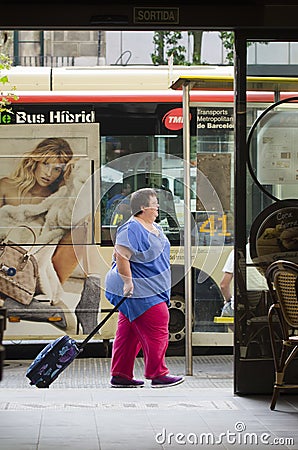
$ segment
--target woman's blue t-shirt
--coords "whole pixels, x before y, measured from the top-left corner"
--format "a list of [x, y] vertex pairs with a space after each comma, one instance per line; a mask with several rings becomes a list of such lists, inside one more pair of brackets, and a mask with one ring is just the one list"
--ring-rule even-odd
[[[170, 245], [160, 226], [156, 225], [159, 235], [150, 232], [140, 224], [137, 219], [132, 218], [118, 228], [116, 238], [116, 245], [120, 245], [128, 248], [132, 253], [130, 263], [134, 287], [134, 291], [133, 296], [128, 298], [119, 308], [122, 313], [131, 321], [135, 319], [153, 306], [165, 301], [169, 307], [170, 303], [171, 273], [170, 270]], [[115, 261], [112, 266], [106, 277], [105, 283], [107, 299], [115, 306], [123, 295], [123, 281], [120, 276]]]

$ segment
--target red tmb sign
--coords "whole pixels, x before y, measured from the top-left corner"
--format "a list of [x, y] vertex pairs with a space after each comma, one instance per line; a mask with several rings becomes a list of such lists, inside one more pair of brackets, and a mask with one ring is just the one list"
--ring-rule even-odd
[[[163, 116], [162, 121], [163, 122], [165, 127], [170, 130], [178, 130], [183, 128], [183, 109], [181, 108], [176, 108], [169, 111]], [[190, 121], [191, 119], [191, 113], [190, 115]]]

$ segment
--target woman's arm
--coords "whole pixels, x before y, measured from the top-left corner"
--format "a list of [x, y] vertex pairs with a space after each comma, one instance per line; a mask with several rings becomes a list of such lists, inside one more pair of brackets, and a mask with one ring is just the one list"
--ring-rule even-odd
[[132, 253], [127, 247], [116, 245], [115, 248], [116, 263], [117, 265], [118, 271], [124, 283], [123, 292], [124, 295], [132, 295], [133, 293], [134, 286], [133, 286], [131, 269], [130, 264], [130, 258]]
[[19, 190], [15, 183], [10, 178], [6, 177], [0, 179], [0, 207], [7, 205], [17, 206], [21, 204], [21, 202]]
[[222, 279], [220, 283], [220, 288], [223, 295], [225, 299], [225, 301], [229, 301], [230, 300], [232, 296], [231, 289], [231, 284], [233, 277], [233, 273], [225, 272]]
[[8, 178], [6, 177], [1, 179], [0, 180], [0, 207], [4, 206], [6, 203], [5, 199], [7, 195], [8, 187]]

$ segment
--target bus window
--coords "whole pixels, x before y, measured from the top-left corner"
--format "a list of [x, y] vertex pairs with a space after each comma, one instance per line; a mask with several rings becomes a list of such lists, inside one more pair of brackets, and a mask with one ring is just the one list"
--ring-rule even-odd
[[[183, 348], [185, 332], [184, 308], [185, 304], [184, 273], [184, 187], [183, 132], [178, 101], [168, 101], [172, 95], [169, 91], [163, 99], [150, 93], [150, 100], [141, 92], [133, 97], [122, 93], [121, 101], [109, 94], [92, 96], [92, 101], [80, 93], [72, 103], [56, 93], [54, 103], [50, 95], [47, 103], [45, 94], [40, 101], [35, 94], [34, 101], [30, 99], [13, 105], [12, 127], [17, 127], [17, 118], [42, 118], [47, 125], [53, 118], [62, 120], [67, 112], [68, 117], [92, 117], [100, 135], [97, 139], [96, 154], [90, 158], [98, 163], [100, 175], [98, 179], [100, 185], [96, 193], [99, 199], [94, 229], [99, 237], [96, 241], [96, 252], [102, 263], [98, 269], [102, 280], [111, 263], [115, 236], [118, 226], [130, 217], [129, 194], [144, 186], [156, 189], [160, 205], [158, 221], [171, 243], [171, 256], [172, 288], [169, 331], [171, 347]], [[220, 169], [214, 170], [215, 165], [209, 160], [221, 154], [224, 161], [230, 154], [231, 168], [233, 163], [232, 133], [207, 126], [204, 133], [198, 131], [197, 106], [191, 106], [191, 124], [190, 154], [192, 249], [193, 292], [193, 330], [198, 333], [227, 331], [226, 327], [215, 323], [212, 319], [219, 314], [222, 300], [219, 287], [224, 262], [233, 244], [233, 186], [231, 173], [225, 168], [225, 175], [231, 179], [230, 186], [226, 185], [224, 198], [220, 199], [221, 187], [214, 183], [223, 176]], [[8, 332], [10, 336], [26, 335], [22, 325], [13, 325], [14, 329]], [[114, 337], [113, 325], [109, 323], [102, 334], [110, 339]], [[70, 277], [81, 283], [82, 273], [78, 270]], [[101, 308], [108, 309], [109, 305], [103, 294], [101, 300]], [[60, 123], [61, 130], [67, 130], [70, 126]], [[201, 180], [206, 180], [207, 189], [202, 189]], [[200, 346], [205, 341], [200, 335]], [[219, 338], [215, 336], [213, 342], [219, 342]], [[215, 204], [213, 198], [220, 198]]]

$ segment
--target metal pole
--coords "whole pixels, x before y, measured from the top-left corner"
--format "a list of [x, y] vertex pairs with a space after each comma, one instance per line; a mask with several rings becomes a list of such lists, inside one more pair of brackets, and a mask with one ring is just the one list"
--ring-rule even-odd
[[[234, 103], [235, 125], [235, 166], [234, 170], [235, 186], [234, 198], [235, 204], [234, 214], [235, 218], [234, 232], [235, 234], [235, 248], [234, 267], [238, 267], [238, 249], [246, 255], [246, 244], [247, 238], [246, 225], [246, 207], [247, 203], [246, 192], [246, 125], [247, 120], [246, 111], [246, 82], [247, 70], [246, 63], [247, 59], [246, 50], [247, 46], [245, 36], [239, 30], [235, 34], [235, 57], [234, 94], [235, 98]], [[246, 377], [245, 373], [245, 369], [240, 357], [239, 336], [240, 329], [236, 324], [234, 336], [234, 393], [239, 392], [239, 385], [241, 385], [241, 378], [243, 375], [243, 382]], [[237, 295], [235, 295], [235, 322], [238, 324], [240, 317], [237, 309], [238, 303]], [[238, 271], [234, 270], [234, 292], [237, 292], [238, 280]]]
[[183, 147], [184, 169], [184, 262], [185, 284], [185, 369], [186, 375], [193, 375], [192, 346], [192, 288], [191, 265], [191, 220], [190, 197], [190, 131], [189, 108], [189, 84], [183, 85]]
[[[239, 32], [235, 32], [235, 58], [234, 93], [235, 139], [235, 165], [234, 169], [235, 185], [234, 197], [235, 207], [235, 226], [234, 230], [235, 234], [235, 247], [244, 253], [247, 241], [246, 222], [246, 160], [246, 120], [246, 77], [247, 73], [246, 66], [246, 41], [244, 36]], [[234, 286], [236, 289], [237, 272], [236, 270], [234, 280]], [[237, 263], [237, 255], [235, 255], [235, 263]]]

